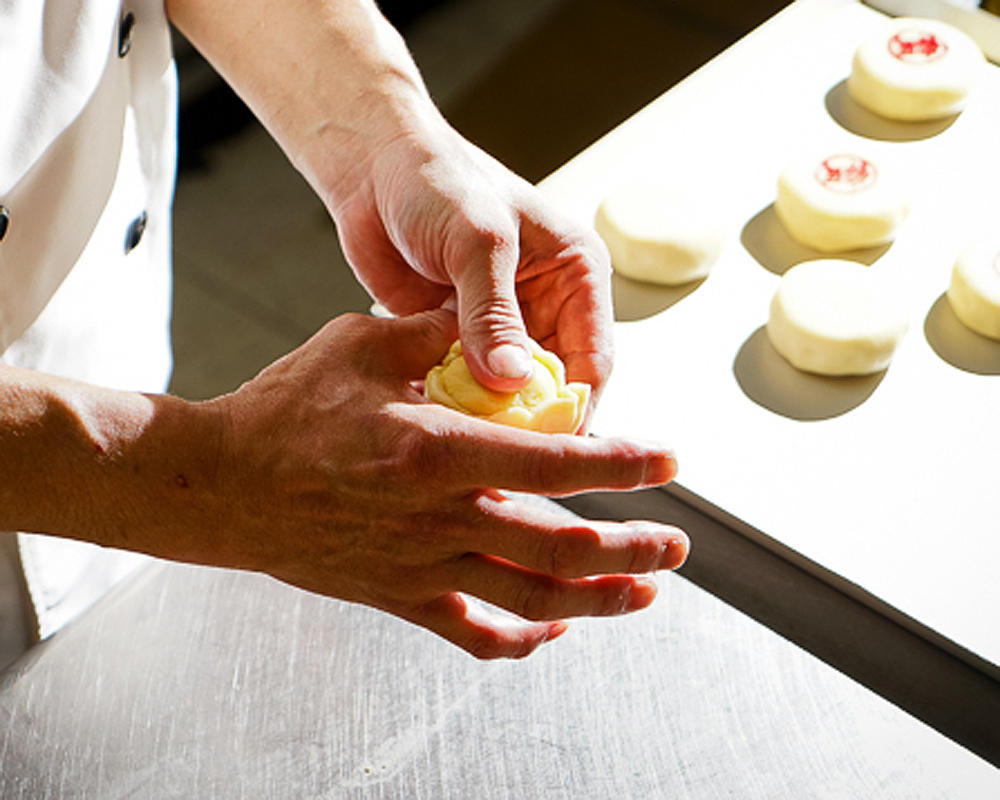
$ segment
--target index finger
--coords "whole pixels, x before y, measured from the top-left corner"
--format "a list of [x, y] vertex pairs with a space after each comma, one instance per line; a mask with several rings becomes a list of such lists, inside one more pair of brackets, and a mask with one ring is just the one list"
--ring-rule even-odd
[[408, 406], [408, 412], [424, 415], [421, 426], [433, 434], [423, 439], [417, 457], [429, 479], [454, 489], [473, 490], [487, 487], [555, 496], [602, 490], [628, 490], [662, 485], [673, 479], [677, 472], [676, 458], [669, 449], [657, 444], [630, 440], [532, 432], [480, 420], [440, 406], [428, 404]]

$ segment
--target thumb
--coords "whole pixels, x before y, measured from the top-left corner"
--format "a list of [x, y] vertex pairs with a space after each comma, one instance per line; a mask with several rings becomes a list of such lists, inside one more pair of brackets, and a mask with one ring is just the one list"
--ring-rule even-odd
[[527, 384], [533, 372], [534, 360], [516, 294], [517, 253], [505, 248], [496, 248], [476, 264], [470, 264], [456, 282], [459, 328], [465, 359], [474, 377], [483, 385], [496, 391], [516, 391]]
[[438, 309], [384, 321], [386, 333], [383, 350], [385, 358], [391, 365], [391, 371], [408, 379], [423, 378], [429, 369], [440, 362], [458, 335], [455, 314], [447, 309]]

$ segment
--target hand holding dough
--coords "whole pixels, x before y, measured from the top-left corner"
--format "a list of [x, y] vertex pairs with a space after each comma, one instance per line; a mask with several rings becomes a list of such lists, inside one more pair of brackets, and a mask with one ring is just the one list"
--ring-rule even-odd
[[548, 433], [576, 433], [583, 421], [590, 395], [590, 386], [584, 383], [566, 383], [564, 364], [558, 357], [532, 342], [534, 361], [534, 373], [528, 385], [514, 394], [493, 391], [481, 385], [471, 374], [463, 356], [460, 342], [456, 340], [442, 362], [427, 374], [425, 384], [425, 395], [432, 400], [464, 413], [490, 421], [530, 430]]

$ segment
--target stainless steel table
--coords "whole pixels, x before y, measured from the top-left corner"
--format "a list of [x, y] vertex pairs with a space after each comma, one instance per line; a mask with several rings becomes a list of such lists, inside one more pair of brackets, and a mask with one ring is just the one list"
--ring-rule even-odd
[[562, 639], [522, 662], [480, 663], [421, 630], [379, 613], [305, 594], [260, 576], [166, 564], [153, 566], [120, 588], [82, 619], [31, 653], [0, 681], [0, 798], [364, 798], [855, 797], [996, 797], [1000, 791], [1000, 773], [976, 756], [679, 576], [666, 575], [655, 607], [624, 620], [578, 622]]
[[[25, 657], [0, 679], [0, 798], [312, 798], [907, 797], [1000, 797], [1000, 680], [990, 655], [992, 607], [979, 607], [974, 634], [987, 643], [980, 656], [956, 646], [949, 630], [918, 620], [792, 546], [707, 502], [687, 488], [622, 495], [594, 495], [568, 500], [568, 508], [592, 516], [657, 518], [681, 523], [692, 535], [695, 551], [681, 575], [664, 575], [657, 605], [625, 620], [577, 621], [567, 635], [523, 662], [479, 663], [420, 629], [370, 610], [310, 596], [260, 576], [158, 563], [115, 591], [81, 619]], [[688, 84], [584, 154], [542, 186], [558, 201], [587, 203], [625, 156], [647, 146], [656, 124], [704, 89], [726, 85], [726, 69], [707, 71], [707, 83]], [[782, 42], [783, 34], [849, 6], [848, 0], [801, 0], [736, 53]], [[709, 282], [690, 299], [657, 295], [636, 320], [673, 305], [693, 307], [712, 296]], [[694, 476], [713, 474], [696, 466], [712, 448], [696, 447]], [[636, 360], [626, 353], [625, 376]]]

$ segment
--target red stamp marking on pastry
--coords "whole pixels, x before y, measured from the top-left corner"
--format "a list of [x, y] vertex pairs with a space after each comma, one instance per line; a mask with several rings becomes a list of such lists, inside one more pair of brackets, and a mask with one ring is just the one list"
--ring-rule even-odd
[[871, 162], [859, 156], [847, 154], [841, 154], [832, 156], [824, 160], [817, 169], [815, 177], [819, 183], [830, 190], [842, 193], [851, 193], [861, 191], [873, 185], [877, 178], [877, 170]]
[[925, 64], [938, 60], [946, 55], [948, 51], [948, 45], [934, 34], [927, 31], [914, 28], [899, 31], [889, 39], [888, 48], [891, 54], [897, 59], [906, 63], [917, 64]]

